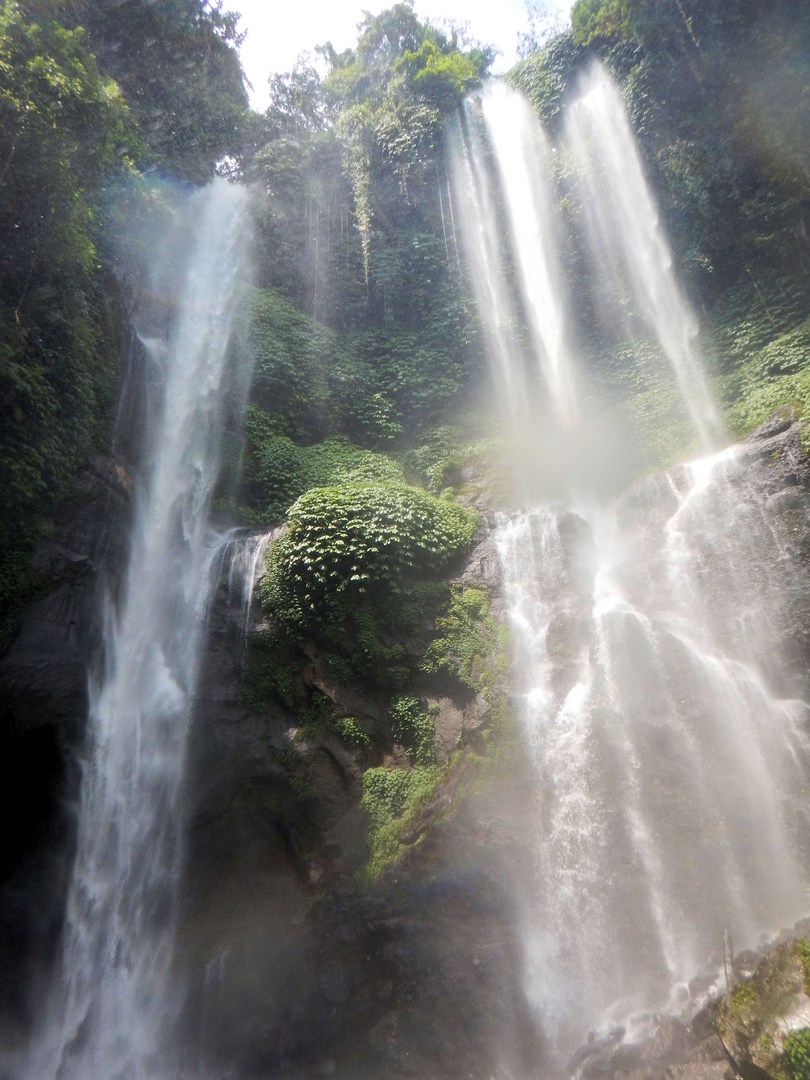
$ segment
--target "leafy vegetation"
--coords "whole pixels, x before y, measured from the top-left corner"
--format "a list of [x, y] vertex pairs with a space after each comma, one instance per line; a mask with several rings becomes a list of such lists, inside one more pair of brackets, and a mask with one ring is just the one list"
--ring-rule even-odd
[[393, 699], [389, 707], [392, 723], [392, 731], [394, 738], [406, 748], [412, 763], [417, 766], [426, 766], [435, 764], [435, 724], [433, 714], [424, 712], [418, 699], [412, 696], [402, 695]]
[[271, 547], [261, 594], [269, 613], [294, 638], [312, 637], [324, 650], [334, 667], [345, 675], [375, 680], [394, 686], [406, 676], [404, 635], [413, 630], [436, 599], [437, 587], [433, 582], [468, 548], [477, 525], [476, 515], [454, 504], [445, 503], [416, 488], [404, 485], [350, 483], [339, 486], [313, 489], [300, 498], [289, 511], [290, 531]]
[[457, 676], [463, 683], [491, 700], [494, 686], [498, 676], [504, 674], [506, 662], [507, 628], [496, 624], [490, 613], [487, 589], [484, 585], [465, 588], [454, 584], [448, 613], [436, 619], [438, 635], [427, 647], [422, 667], [428, 673], [446, 672]]
[[810, 1080], [810, 1028], [805, 1028], [792, 1032], [786, 1038], [783, 1049], [783, 1060], [791, 1080]]
[[[60, 5], [47, 0], [0, 0], [0, 487], [3, 509], [0, 527], [0, 591], [5, 603], [0, 652], [9, 644], [24, 606], [42, 590], [27, 568], [32, 547], [92, 449], [107, 450], [118, 388], [123, 308], [108, 246], [108, 229], [117, 222], [111, 193], [138, 181], [139, 170], [164, 165], [196, 179], [210, 176], [216, 159], [237, 146], [234, 127], [246, 101], [235, 51], [235, 21], [215, 6], [187, 0], [156, 6], [141, 0], [118, 6], [78, 0]], [[213, 119], [229, 109], [229, 141]]]
[[0, 4], [0, 319], [0, 484], [3, 511], [0, 531], [0, 589], [6, 602], [2, 649], [16, 628], [16, 616], [38, 590], [26, 567], [42, 518], [51, 511], [95, 442], [102, 439], [115, 404], [119, 319], [114, 287], [100, 268], [92, 201], [101, 183], [128, 165], [118, 151], [133, 127], [116, 85], [101, 74], [81, 30], [69, 30], [47, 13], [38, 22], [28, 21], [18, 4]]

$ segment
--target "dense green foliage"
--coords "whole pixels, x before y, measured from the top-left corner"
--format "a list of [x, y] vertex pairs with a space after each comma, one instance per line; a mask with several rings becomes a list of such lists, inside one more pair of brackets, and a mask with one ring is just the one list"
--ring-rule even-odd
[[505, 672], [506, 664], [507, 627], [497, 625], [490, 612], [487, 589], [484, 585], [472, 587], [453, 586], [451, 602], [446, 613], [436, 619], [437, 636], [426, 649], [422, 669], [430, 673], [448, 672], [490, 700], [497, 677]]
[[38, 22], [28, 22], [17, 4], [0, 4], [0, 403], [0, 486], [4, 506], [0, 534], [0, 592], [4, 593], [6, 622], [0, 648], [7, 644], [21, 607], [31, 598], [34, 585], [24, 568], [43, 515], [51, 509], [101, 433], [114, 405], [119, 325], [110, 283], [99, 265], [92, 197], [111, 173], [127, 167], [120, 152], [123, 141], [131, 139], [132, 125], [117, 86], [100, 72], [82, 31], [67, 29], [47, 14]]
[[783, 1050], [783, 1061], [792, 1080], [810, 1080], [810, 1028], [804, 1028], [790, 1033], [785, 1040]]
[[413, 764], [417, 766], [426, 766], [435, 764], [435, 748], [434, 744], [435, 724], [433, 715], [423, 710], [418, 699], [412, 696], [400, 695], [392, 701], [389, 708], [392, 724], [392, 733], [397, 742], [405, 747]]
[[293, 635], [311, 635], [341, 671], [395, 685], [404, 676], [401, 667], [406, 652], [402, 638], [422, 616], [422, 611], [434, 590], [430, 584], [468, 548], [477, 525], [477, 516], [454, 504], [441, 501], [416, 488], [403, 485], [353, 482], [339, 486], [313, 489], [300, 498], [289, 511], [290, 531], [271, 547], [262, 596], [270, 614]]
[[113, 192], [132, 186], [140, 169], [163, 165], [195, 180], [210, 176], [216, 159], [237, 149], [236, 129], [247, 105], [234, 46], [234, 19], [197, 0], [178, 0], [158, 6], [137, 0], [121, 5], [99, 4], [92, 0], [1, 0], [0, 5], [0, 485], [4, 509], [0, 526], [0, 594], [4, 600], [0, 652], [8, 645], [24, 606], [43, 589], [27, 569], [32, 546], [92, 448], [107, 450], [118, 387], [124, 313], [107, 243], [109, 228], [121, 222]]
[[359, 447], [342, 437], [335, 437], [310, 446], [300, 446], [284, 435], [274, 434], [272, 417], [255, 407], [250, 407], [247, 419], [248, 457], [245, 468], [244, 494], [249, 504], [243, 508], [243, 516], [259, 523], [275, 523], [283, 520], [288, 509], [297, 498], [313, 487], [323, 487], [352, 482], [395, 482], [403, 479], [402, 466], [389, 456]]
[[422, 807], [427, 803], [435, 789], [440, 773], [436, 767], [427, 765], [408, 770], [379, 767], [367, 769], [363, 776], [362, 806], [369, 825], [369, 857], [364, 869], [365, 880], [373, 881], [400, 853], [400, 835]]
[[235, 46], [242, 40], [235, 15], [222, 10], [222, 0], [129, 0], [125, 3], [101, 3], [96, 0], [71, 0], [55, 5], [47, 0], [23, 0], [21, 6], [37, 17], [42, 10], [55, 7], [66, 26], [83, 28], [101, 72], [115, 79], [137, 125], [139, 138], [146, 143], [150, 166], [197, 183], [209, 179], [216, 161], [240, 153], [248, 136], [247, 99]]
[[[257, 391], [265, 408], [281, 411], [288, 426], [278, 431], [308, 442], [338, 431], [367, 447], [398, 436], [406, 445], [426, 426], [442, 421], [477, 384], [483, 367], [475, 313], [461, 267], [453, 228], [443, 130], [464, 92], [481, 80], [490, 58], [488, 52], [420, 22], [406, 3], [364, 21], [356, 49], [339, 55], [329, 46], [321, 50], [331, 69], [324, 81], [306, 65], [271, 80], [272, 104], [264, 119], [266, 137], [246, 169], [264, 195], [256, 201], [257, 283], [261, 288], [250, 346], [260, 364]], [[302, 359], [281, 404], [270, 404], [268, 400], [293, 355]], [[280, 297], [311, 318], [309, 325], [283, 308]], [[286, 358], [276, 354], [276, 330], [286, 343]]]

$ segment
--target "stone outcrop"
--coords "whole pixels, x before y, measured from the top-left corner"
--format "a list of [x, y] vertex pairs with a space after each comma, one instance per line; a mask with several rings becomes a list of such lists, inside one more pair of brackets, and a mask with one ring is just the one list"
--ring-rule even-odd
[[800, 1032], [810, 1033], [810, 944], [804, 939], [782, 941], [762, 959], [749, 979], [740, 982], [713, 1010], [713, 1018], [729, 1058], [738, 1074], [745, 1080], [776, 1080], [792, 1073], [785, 1060], [786, 1043], [791, 1035]]
[[[79, 474], [50, 536], [42, 540], [34, 553], [32, 569], [51, 585], [48, 594], [29, 609], [14, 644], [0, 661], [0, 723], [7, 735], [18, 736], [40, 727], [58, 724], [83, 725], [87, 715], [87, 674], [97, 649], [100, 601], [99, 579], [105, 568], [117, 569], [122, 563], [127, 540], [130, 511], [131, 480], [122, 466], [111, 460], [97, 455]], [[109, 576], [106, 585], [114, 587], [114, 577]]]

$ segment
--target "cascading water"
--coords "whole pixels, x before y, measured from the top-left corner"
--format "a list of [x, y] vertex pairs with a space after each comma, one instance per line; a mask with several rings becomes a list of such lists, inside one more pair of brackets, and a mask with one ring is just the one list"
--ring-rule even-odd
[[496, 385], [502, 396], [502, 408], [512, 422], [524, 426], [528, 424], [526, 382], [522, 368], [513, 361], [519, 349], [515, 337], [517, 317], [506, 278], [503, 261], [504, 255], [484, 143], [479, 128], [477, 99], [469, 99], [465, 104], [464, 122], [451, 132], [453, 145], [452, 161], [456, 195], [462, 221], [465, 252], [478, 305], [488, 329], [496, 374]]
[[218, 543], [209, 532], [208, 515], [219, 468], [219, 450], [228, 380], [225, 363], [245, 241], [245, 192], [222, 181], [193, 196], [194, 230], [172, 295], [158, 298], [177, 309], [165, 340], [142, 336], [153, 368], [162, 372], [162, 401], [148, 438], [144, 480], [137, 495], [129, 561], [120, 604], [106, 610], [104, 675], [92, 688], [87, 755], [83, 768], [77, 854], [68, 899], [61, 984], [53, 996], [28, 1074], [29, 1080], [147, 1080], [168, 1075], [163, 1040], [178, 1012], [179, 1004], [170, 979], [179, 861], [180, 794], [187, 727], [195, 688], [199, 651]]
[[245, 535], [241, 530], [235, 530], [223, 538], [216, 563], [212, 568], [213, 580], [224, 583], [226, 594], [226, 606], [234, 612], [240, 635], [240, 644], [244, 659], [251, 624], [251, 619], [257, 584], [264, 572], [264, 559], [273, 535], [272, 533], [253, 533]]
[[566, 343], [564, 307], [557, 282], [560, 277], [548, 180], [550, 149], [544, 134], [523, 97], [498, 83], [466, 103], [465, 123], [455, 149], [457, 198], [462, 208], [467, 255], [478, 299], [492, 332], [498, 374], [512, 419], [523, 418], [528, 403], [526, 374], [518, 358], [517, 315], [507, 274], [499, 220], [499, 201], [494, 191], [496, 180], [488, 165], [493, 155], [515, 253], [521, 297], [528, 315], [531, 355], [545, 383], [556, 424], [564, 430], [576, 426], [578, 410], [572, 360]]
[[710, 451], [720, 438], [720, 425], [696, 345], [697, 320], [679, 285], [673, 269], [672, 257], [617, 88], [602, 67], [596, 64], [585, 81], [580, 98], [567, 110], [566, 136], [578, 165], [584, 188], [583, 206], [588, 236], [599, 271], [601, 283], [610, 295], [615, 311], [627, 296], [632, 297], [671, 365], [681, 393], [704, 449]]
[[529, 317], [528, 321], [534, 352], [546, 381], [557, 421], [565, 430], [577, 426], [578, 412], [572, 359], [566, 343], [564, 308], [559, 283], [560, 274], [554, 236], [555, 230], [548, 184], [550, 148], [542, 130], [525, 99], [500, 84], [496, 84], [482, 97], [482, 108], [503, 188], [524, 301]]
[[[632, 1021], [640, 1032], [649, 1010], [696, 1005], [698, 990], [686, 983], [702, 969], [704, 990], [718, 969], [726, 929], [739, 946], [753, 944], [806, 913], [810, 892], [807, 782], [810, 776], [807, 687], [793, 685], [773, 643], [787, 636], [790, 618], [777, 599], [796, 593], [780, 530], [758, 492], [756, 452], [737, 449], [671, 471], [663, 485], [648, 487], [638, 505], [587, 498], [588, 467], [564, 473], [568, 506], [546, 505], [502, 521], [495, 534], [514, 637], [516, 689], [536, 775], [533, 889], [523, 902], [526, 990], [559, 1050], [573, 1047], [591, 1025]], [[696, 323], [673, 274], [671, 257], [619, 97], [604, 73], [596, 73], [569, 114], [566, 132], [580, 167], [596, 269], [617, 311], [628, 291], [669, 358], [699, 438], [708, 447], [720, 430], [695, 343]], [[488, 140], [501, 182], [485, 199], [470, 163], [476, 140], [468, 136], [458, 174], [474, 191], [461, 205], [473, 279], [504, 272], [485, 256], [494, 246], [470, 243], [470, 237], [488, 236], [498, 222], [478, 223], [473, 216], [505, 202], [529, 319], [546, 320], [545, 341], [557, 339], [564, 304], [558, 275], [534, 272], [546, 262], [552, 228], [526, 224], [525, 105], [509, 92], [483, 96], [492, 117]], [[498, 321], [499, 290], [476, 289], [490, 324]], [[494, 371], [523, 368], [521, 350], [506, 351]]]
[[687, 980], [716, 956], [726, 928], [741, 946], [792, 923], [805, 912], [808, 897], [807, 798], [810, 746], [805, 727], [810, 708], [792, 695], [770, 645], [787, 625], [768, 598], [790, 589], [788, 565], [748, 476], [749, 462], [723, 455], [676, 470], [639, 533], [606, 510], [538, 510], [505, 523], [496, 535], [517, 642], [523, 717], [538, 773], [536, 860], [537, 890], [526, 926], [529, 994], [563, 1044], [599, 1018], [625, 1021], [634, 1011], [688, 1003]]

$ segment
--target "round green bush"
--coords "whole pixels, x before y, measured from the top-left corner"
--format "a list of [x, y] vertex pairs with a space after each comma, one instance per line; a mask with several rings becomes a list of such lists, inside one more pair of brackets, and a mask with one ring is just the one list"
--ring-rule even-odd
[[337, 608], [346, 611], [365, 597], [389, 601], [407, 592], [409, 584], [440, 574], [469, 547], [478, 522], [476, 513], [437, 499], [421, 489], [405, 485], [355, 482], [337, 486], [312, 489], [298, 499], [289, 512], [290, 533], [272, 546], [262, 594], [270, 613], [287, 625], [308, 631]]

